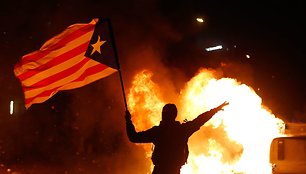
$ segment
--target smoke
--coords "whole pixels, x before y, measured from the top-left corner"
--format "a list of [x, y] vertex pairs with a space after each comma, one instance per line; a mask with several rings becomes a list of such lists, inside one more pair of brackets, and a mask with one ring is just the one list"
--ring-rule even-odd
[[[128, 141], [125, 130], [123, 94], [121, 88], [118, 72], [108, 77], [85, 87], [71, 92], [72, 97], [70, 105], [68, 106], [75, 115], [75, 121], [72, 123], [76, 126], [75, 137], [72, 144], [76, 145], [77, 149], [78, 157], [83, 158], [92, 165], [91, 169], [86, 164], [86, 169], [91, 173], [145, 173], [150, 170], [150, 159], [146, 158], [146, 154], [142, 148]], [[164, 41], [175, 41], [178, 37], [168, 24], [162, 20], [156, 9], [155, 4], [151, 2], [147, 2], [150, 8], [140, 9], [138, 10], [140, 14], [128, 14], [132, 16], [124, 20], [120, 19], [116, 16], [113, 17], [113, 25], [123, 79], [125, 90], [125, 94], [128, 94], [130, 83], [134, 75], [141, 70], [148, 69], [158, 73], [155, 78], [163, 82], [167, 91], [163, 92], [173, 96], [175, 92], [174, 84], [166, 78], [168, 74], [173, 74], [164, 66], [165, 52], [165, 45]], [[133, 8], [139, 8], [136, 4]], [[129, 13], [125, 11], [122, 13]]]
[[[0, 161], [17, 172], [46, 173], [108, 173], [115, 174], [128, 173], [138, 174], [150, 171], [150, 160], [146, 156], [144, 149], [128, 141], [125, 130], [123, 94], [121, 89], [119, 75], [116, 73], [108, 77], [78, 89], [60, 92], [45, 103], [32, 106], [29, 110], [20, 112], [18, 117], [12, 119], [8, 116], [1, 119], [0, 146]], [[242, 80], [252, 84], [252, 69], [244, 64], [231, 64], [227, 63], [222, 66], [216, 64], [215, 60], [211, 59], [203, 61], [202, 54], [190, 52], [192, 46], [184, 47], [178, 44], [186, 36], [174, 28], [157, 6], [156, 1], [144, 1], [136, 0], [127, 2], [123, 1], [98, 2], [93, 0], [86, 3], [80, 3], [76, 1], [64, 0], [66, 1], [32, 4], [25, 1], [20, 4], [25, 6], [22, 11], [18, 11], [18, 16], [9, 16], [5, 19], [5, 23], [10, 23], [6, 37], [18, 34], [14, 39], [9, 40], [7, 48], [12, 54], [15, 50], [16, 43], [26, 43], [18, 49], [16, 55], [9, 55], [16, 60], [25, 54], [39, 48], [39, 45], [69, 25], [80, 22], [87, 22], [96, 17], [110, 17], [113, 25], [125, 90], [125, 94], [128, 94], [134, 75], [140, 71], [147, 69], [154, 72], [153, 81], [157, 83], [160, 87], [163, 100], [171, 103], [175, 102], [186, 81], [202, 66], [210, 66], [217, 69], [222, 75], [237, 77]], [[238, 158], [228, 152], [236, 151], [240, 154], [240, 148], [233, 149], [237, 144], [222, 139], [218, 138], [214, 140], [224, 148], [225, 160]], [[8, 91], [22, 99], [21, 89]], [[17, 89], [18, 83], [14, 80], [12, 88]], [[5, 99], [9, 100], [8, 94], [4, 94]], [[216, 138], [224, 135], [212, 135]], [[1, 81], [5, 81], [1, 76]]]
[[[8, 115], [1, 116], [0, 151], [0, 161], [4, 168], [10, 168], [15, 172], [28, 173], [93, 173], [144, 173], [150, 169], [149, 159], [146, 159], [143, 149], [129, 142], [125, 133], [125, 126], [123, 97], [118, 72], [108, 77], [78, 89], [60, 92], [44, 103], [32, 105], [28, 111], [22, 110], [13, 118]], [[32, 4], [24, 1], [19, 4], [25, 7], [15, 15], [3, 18], [4, 22], [10, 24], [5, 27], [5, 37], [11, 37], [6, 44], [6, 55], [11, 57], [16, 61], [23, 55], [38, 49], [42, 43], [73, 23], [87, 22], [96, 17], [108, 17], [112, 20], [126, 94], [129, 89], [131, 80], [136, 72], [143, 69], [150, 69], [157, 72], [155, 78], [165, 83], [165, 94], [174, 95], [176, 88], [176, 84], [174, 84], [165, 77], [172, 73], [173, 79], [183, 75], [177, 70], [168, 70], [165, 66], [167, 44], [179, 41], [181, 37], [160, 13], [155, 1], [142, 2], [137, 0], [128, 2], [117, 1], [103, 2], [89, 1], [84, 3], [66, 1], [57, 2], [39, 3]], [[6, 101], [10, 99], [9, 95], [14, 94], [20, 101], [18, 105], [22, 106], [22, 92], [15, 78], [11, 85], [16, 88], [4, 96]], [[18, 42], [23, 43], [14, 54], [14, 49]], [[15, 4], [6, 4], [7, 8], [12, 8]], [[1, 75], [1, 82], [5, 81], [5, 79]], [[1, 101], [1, 107], [7, 102]], [[12, 73], [9, 78], [14, 78]], [[12, 37], [16, 33], [16, 37]]]

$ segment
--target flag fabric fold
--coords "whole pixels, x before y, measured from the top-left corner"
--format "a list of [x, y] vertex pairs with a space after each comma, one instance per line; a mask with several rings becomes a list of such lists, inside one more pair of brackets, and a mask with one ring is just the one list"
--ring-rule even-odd
[[24, 94], [25, 100], [25, 107], [28, 108], [35, 103], [41, 103], [47, 100], [59, 91], [72, 89], [81, 87], [100, 79], [108, 76], [117, 71], [118, 68], [116, 58], [114, 52], [114, 47], [108, 25], [108, 20], [98, 19], [94, 19], [89, 23], [71, 25], [62, 32], [44, 43], [40, 49], [24, 56], [15, 64], [14, 69], [15, 76], [20, 80]]

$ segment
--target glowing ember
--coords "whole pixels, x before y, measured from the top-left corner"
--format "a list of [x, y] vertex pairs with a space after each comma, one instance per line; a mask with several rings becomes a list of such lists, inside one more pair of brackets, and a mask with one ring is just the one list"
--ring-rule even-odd
[[[269, 154], [270, 144], [273, 138], [281, 136], [284, 131], [284, 122], [276, 117], [266, 108], [262, 104], [261, 98], [257, 95], [253, 89], [244, 84], [241, 84], [234, 79], [226, 78], [216, 79], [213, 71], [203, 69], [187, 83], [185, 87], [180, 93], [177, 99], [178, 113], [178, 120], [192, 120], [202, 113], [217, 106], [227, 100], [230, 104], [224, 108], [224, 111], [218, 113], [197, 132], [189, 138], [189, 154], [188, 163], [182, 167], [181, 174], [214, 174], [227, 173], [266, 174], [271, 173], [271, 167], [269, 163]], [[130, 111], [137, 130], [146, 130], [154, 125], [158, 125], [161, 118], [161, 110], [165, 103], [161, 99], [162, 97], [157, 84], [150, 80], [153, 74], [147, 71], [143, 71], [135, 76], [132, 86], [128, 95], [128, 103]], [[151, 152], [151, 148], [146, 144], [145, 149], [150, 157]]]

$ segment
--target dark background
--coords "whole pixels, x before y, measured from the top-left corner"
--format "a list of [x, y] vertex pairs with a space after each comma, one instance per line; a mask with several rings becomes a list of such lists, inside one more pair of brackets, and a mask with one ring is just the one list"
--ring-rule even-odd
[[[60, 161], [65, 164], [70, 158], [77, 159], [85, 159], [87, 153], [97, 152], [100, 162], [89, 163], [106, 171], [117, 168], [119, 172], [118, 166], [107, 164], [112, 160], [117, 162], [123, 170], [131, 171], [130, 165], [121, 158], [122, 154], [127, 155], [135, 161], [143, 159], [135, 153], [142, 150], [127, 143], [122, 116], [124, 112], [124, 106], [122, 100], [119, 78], [115, 75], [100, 80], [82, 88], [59, 93], [43, 104], [34, 105], [28, 110], [23, 109], [23, 96], [20, 84], [13, 74], [13, 66], [22, 56], [38, 49], [46, 41], [63, 30], [68, 26], [75, 23], [88, 23], [94, 17], [109, 17], [112, 21], [120, 60], [126, 88], [130, 87], [131, 79], [136, 72], [141, 69], [151, 67], [148, 63], [157, 61], [158, 65], [181, 72], [188, 80], [197, 72], [200, 67], [221, 69], [226, 77], [234, 78], [252, 87], [262, 99], [264, 105], [271, 109], [275, 115], [289, 122], [306, 122], [305, 114], [306, 110], [305, 91], [306, 84], [305, 75], [305, 7], [301, 1], [268, 2], [270, 3], [251, 2], [193, 1], [157, 0], [143, 1], [139, 0], [129, 1], [100, 1], [96, 0], [78, 1], [67, 0], [33, 1], [22, 0], [1, 2], [0, 13], [1, 24], [0, 29], [0, 139], [0, 160], [7, 165], [26, 164], [36, 160], [56, 163]], [[225, 49], [214, 52], [205, 52], [204, 47], [213, 46], [221, 43]], [[11, 99], [15, 101], [16, 114], [9, 116], [9, 103]], [[92, 148], [87, 152], [84, 147], [88, 138]], [[199, 16], [204, 17], [205, 23], [197, 23], [195, 19]], [[138, 171], [147, 170], [141, 164]], [[245, 58], [246, 54], [250, 55], [250, 59]], [[93, 150], [96, 144], [99, 148]], [[172, 73], [174, 79], [176, 74]], [[179, 82], [177, 88], [181, 87]]]

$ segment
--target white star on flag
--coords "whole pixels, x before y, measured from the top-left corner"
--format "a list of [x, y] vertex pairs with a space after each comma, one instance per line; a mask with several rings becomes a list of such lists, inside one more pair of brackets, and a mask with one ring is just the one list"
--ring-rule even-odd
[[98, 36], [98, 39], [96, 43], [90, 45], [93, 47], [93, 51], [92, 49], [91, 55], [95, 52], [97, 51], [98, 52], [101, 54], [101, 48], [100, 47], [107, 41], [100, 41], [100, 36]]

